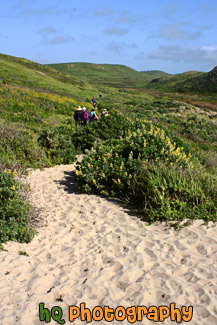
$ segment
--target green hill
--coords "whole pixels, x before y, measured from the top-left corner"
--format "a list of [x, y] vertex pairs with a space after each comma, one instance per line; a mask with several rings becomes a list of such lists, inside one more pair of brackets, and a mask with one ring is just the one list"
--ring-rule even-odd
[[100, 64], [84, 63], [64, 63], [60, 64], [53, 64], [47, 65], [60, 71], [72, 75], [73, 77], [82, 79], [92, 83], [99, 84], [99, 83], [104, 85], [122, 88], [126, 87], [145, 88], [148, 82], [154, 78], [153, 75], [161, 76], [160, 72], [156, 74], [152, 72], [139, 72], [133, 69], [123, 65]]
[[171, 75], [171, 74], [158, 70], [152, 70], [148, 71], [143, 71], [139, 73], [145, 74], [145, 75], [150, 77], [152, 79], [166, 77]]
[[147, 84], [147, 88], [159, 89], [167, 91], [186, 92], [192, 92], [213, 93], [217, 93], [217, 67], [216, 67], [208, 73], [193, 71], [186, 72], [178, 75], [159, 78], [154, 79]]
[[15, 67], [14, 68], [18, 65], [41, 74], [45, 74], [62, 82], [67, 82], [73, 84], [78, 84], [78, 80], [75, 79], [70, 76], [64, 75], [53, 69], [45, 65], [39, 64], [35, 62], [25, 59], [2, 54], [0, 54], [0, 61], [8, 65], [10, 64]]
[[59, 71], [50, 67], [36, 63], [26, 59], [14, 57], [8, 55], [0, 54], [0, 82], [13, 85], [24, 86], [33, 89], [37, 89], [56, 93], [76, 98], [81, 101], [83, 100], [80, 96], [86, 95], [85, 91], [90, 91], [88, 94], [88, 98], [91, 96], [93, 89], [88, 83], [78, 78], [74, 78], [73, 76]]
[[216, 93], [217, 91], [217, 66], [209, 72], [198, 76], [191, 80], [193, 82], [186, 83], [186, 90], [204, 92], [211, 92]]

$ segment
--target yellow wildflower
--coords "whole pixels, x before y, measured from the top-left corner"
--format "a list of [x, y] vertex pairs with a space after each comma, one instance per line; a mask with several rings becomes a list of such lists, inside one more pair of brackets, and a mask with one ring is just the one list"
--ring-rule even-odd
[[133, 156], [133, 151], [131, 151], [129, 155], [129, 158], [127, 159], [132, 160]]

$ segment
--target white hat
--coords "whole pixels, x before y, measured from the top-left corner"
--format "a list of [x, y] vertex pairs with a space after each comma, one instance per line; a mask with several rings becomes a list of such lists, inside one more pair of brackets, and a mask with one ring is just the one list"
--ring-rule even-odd
[[86, 110], [86, 107], [83, 107], [83, 110]]
[[106, 109], [103, 110], [106, 111]]
[[77, 110], [81, 110], [83, 109], [79, 106], [78, 105]]

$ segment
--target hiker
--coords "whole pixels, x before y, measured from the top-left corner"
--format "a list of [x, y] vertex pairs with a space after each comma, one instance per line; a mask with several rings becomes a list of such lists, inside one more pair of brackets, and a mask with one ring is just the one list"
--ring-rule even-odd
[[84, 115], [82, 111], [82, 108], [79, 106], [78, 106], [74, 114], [74, 118], [76, 125], [76, 126], [80, 124], [82, 124], [83, 119], [83, 115]]
[[96, 102], [95, 101], [95, 98], [93, 96], [92, 98], [92, 103]]
[[108, 116], [108, 113], [106, 109], [104, 109], [101, 115], [101, 117]]
[[82, 110], [83, 114], [83, 121], [82, 125], [84, 125], [84, 127], [87, 123], [87, 121], [89, 121], [88, 113], [86, 111], [86, 107], [83, 107], [83, 112]]
[[96, 102], [94, 100], [93, 105], [94, 109], [96, 109]]
[[98, 120], [98, 117], [94, 109], [92, 109], [89, 117], [89, 122], [91, 123]]

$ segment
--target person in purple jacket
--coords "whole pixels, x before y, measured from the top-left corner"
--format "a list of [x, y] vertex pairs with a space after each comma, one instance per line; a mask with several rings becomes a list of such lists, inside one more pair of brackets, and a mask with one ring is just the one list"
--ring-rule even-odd
[[88, 113], [86, 111], [86, 107], [83, 107], [83, 115], [84, 113], [83, 118], [83, 124], [84, 126], [88, 123], [86, 122], [89, 121]]

